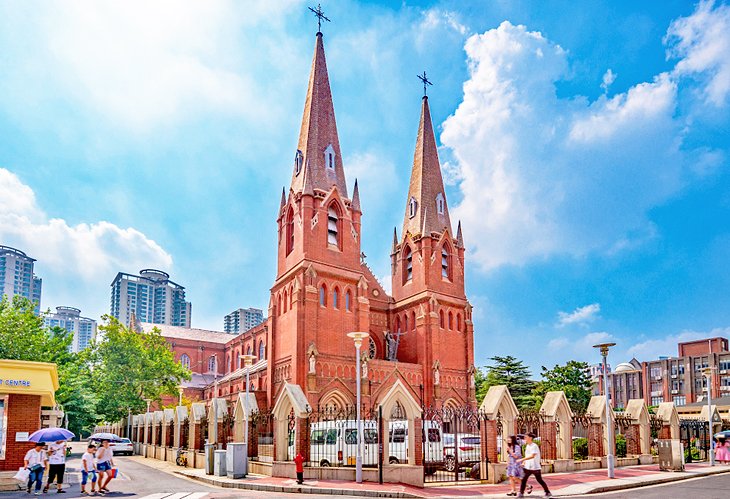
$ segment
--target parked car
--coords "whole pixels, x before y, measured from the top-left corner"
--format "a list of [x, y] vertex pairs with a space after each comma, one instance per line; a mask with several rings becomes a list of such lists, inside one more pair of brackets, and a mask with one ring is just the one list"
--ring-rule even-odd
[[[456, 470], [458, 458], [459, 468], [472, 466], [480, 461], [481, 445], [481, 436], [474, 434], [460, 434], [455, 438], [454, 434], [443, 434], [444, 470], [451, 472]], [[458, 444], [455, 445], [455, 441], [458, 437]]]
[[110, 446], [112, 449], [115, 455], [131, 455], [134, 453], [132, 441], [127, 438], [123, 438], [119, 441], [115, 442], [110, 442]]

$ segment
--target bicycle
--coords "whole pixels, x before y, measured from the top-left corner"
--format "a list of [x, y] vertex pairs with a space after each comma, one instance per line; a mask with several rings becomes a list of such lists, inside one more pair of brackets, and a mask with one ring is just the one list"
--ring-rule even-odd
[[188, 465], [188, 459], [186, 453], [182, 448], [178, 448], [177, 450], [176, 457], [176, 463], [178, 466], [187, 467]]

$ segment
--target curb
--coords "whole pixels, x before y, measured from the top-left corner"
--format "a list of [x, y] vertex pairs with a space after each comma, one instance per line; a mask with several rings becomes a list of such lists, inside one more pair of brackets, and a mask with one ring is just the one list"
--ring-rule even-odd
[[638, 488], [648, 486], [658, 485], [705, 477], [730, 473], [730, 470], [724, 469], [719, 469], [717, 470], [710, 470], [692, 475], [684, 475], [683, 472], [677, 472], [677, 475], [669, 477], [660, 478], [632, 483], [624, 483], [613, 485], [599, 486], [582, 494], [594, 494]]

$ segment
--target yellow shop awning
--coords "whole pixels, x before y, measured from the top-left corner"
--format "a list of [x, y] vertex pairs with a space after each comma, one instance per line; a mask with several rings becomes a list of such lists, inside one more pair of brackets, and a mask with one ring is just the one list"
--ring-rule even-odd
[[56, 364], [50, 363], [10, 360], [0, 359], [0, 394], [24, 394], [41, 396], [41, 406], [51, 407], [55, 405], [55, 392], [59, 387], [58, 377]]

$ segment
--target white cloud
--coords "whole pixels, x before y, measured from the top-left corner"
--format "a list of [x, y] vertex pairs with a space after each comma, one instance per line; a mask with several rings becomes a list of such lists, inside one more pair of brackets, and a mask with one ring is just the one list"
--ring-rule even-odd
[[[679, 116], [679, 82], [674, 73], [661, 73], [651, 81], [637, 84], [610, 98], [604, 94], [592, 101], [582, 96], [558, 97], [555, 83], [569, 75], [567, 53], [540, 33], [505, 21], [497, 28], [469, 38], [465, 44], [470, 77], [464, 85], [463, 101], [443, 125], [442, 143], [451, 149], [463, 198], [452, 210], [452, 217], [461, 218], [473, 258], [485, 270], [507, 264], [518, 265], [559, 254], [578, 256], [591, 252], [610, 252], [634, 246], [633, 241], [647, 241], [656, 231], [646, 213], [666, 201], [702, 172], [694, 167], [698, 157], [713, 158], [711, 148], [687, 149], [682, 139], [692, 125]], [[716, 75], [710, 83], [716, 97], [722, 93], [725, 65], [712, 55], [717, 47], [699, 35], [682, 31], [684, 44], [676, 44], [675, 54], [685, 57], [676, 66], [700, 55], [700, 44], [711, 45], [711, 54], [691, 66]], [[723, 26], [726, 8], [710, 10], [702, 4], [693, 25]]]
[[[20, 37], [8, 37], [10, 45], [22, 40], [32, 47], [33, 57], [16, 63], [4, 90], [17, 99], [55, 98], [58, 91], [64, 94], [63, 100], [71, 99], [75, 106], [118, 126], [137, 133], [150, 131], [202, 112], [214, 112], [218, 115], [259, 116], [266, 110], [267, 82], [255, 80], [257, 72], [240, 70], [265, 60], [260, 70], [276, 64], [284, 68], [291, 62], [286, 40], [282, 40], [278, 48], [256, 40], [250, 34], [258, 23], [266, 22], [274, 31], [294, 0], [271, 2], [260, 0], [246, 3], [244, 10], [231, 0], [180, 3], [172, 0], [142, 1], [84, 0], [75, 2], [44, 3], [41, 8], [31, 2], [5, 7], [8, 30], [25, 30]], [[43, 82], [27, 92], [21, 87], [29, 81]], [[5, 51], [24, 55], [25, 46], [18, 45]]]
[[[49, 218], [36, 202], [33, 190], [10, 171], [0, 168], [0, 244], [16, 247], [37, 260], [36, 271], [44, 280], [42, 306], [72, 305], [81, 307], [84, 312], [99, 314], [108, 312], [109, 284], [118, 271], [136, 271], [142, 268], [150, 267], [168, 270], [172, 265], [172, 257], [158, 244], [134, 228], [122, 228], [105, 221], [71, 225], [61, 218]], [[78, 303], [79, 298], [85, 302]]]
[[668, 58], [679, 58], [673, 73], [678, 76], [692, 75], [703, 81], [705, 99], [718, 107], [725, 104], [730, 88], [730, 17], [730, 5], [722, 4], [716, 7], [714, 0], [702, 0], [692, 15], [675, 20], [670, 26], [665, 41], [669, 46], [667, 52]]
[[560, 351], [564, 349], [570, 345], [570, 340], [565, 337], [559, 337], [553, 339], [548, 342], [548, 348], [552, 351]]
[[595, 319], [600, 311], [600, 303], [594, 303], [581, 307], [577, 308], [572, 312], [558, 312], [558, 326], [560, 327], [573, 324], [585, 324]]
[[615, 80], [617, 76], [610, 68], [604, 73], [602, 80], [601, 87], [606, 94], [609, 88]]
[[730, 333], [730, 326], [723, 328], [717, 328], [704, 332], [688, 330], [683, 331], [677, 334], [664, 336], [663, 338], [651, 339], [635, 344], [627, 349], [627, 352], [630, 357], [635, 357], [640, 361], [645, 361], [654, 360], [662, 356], [675, 356], [678, 354], [677, 347], [677, 343], [716, 337], [727, 337]]

